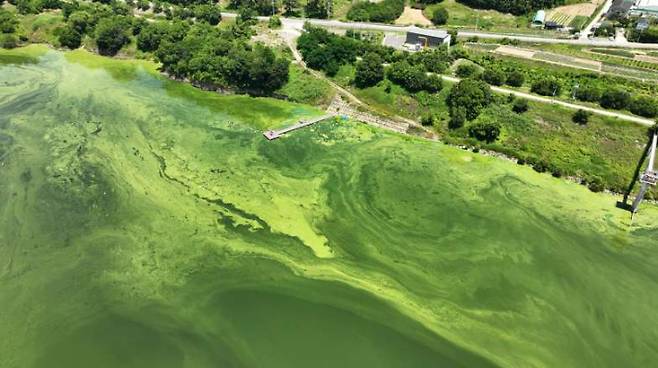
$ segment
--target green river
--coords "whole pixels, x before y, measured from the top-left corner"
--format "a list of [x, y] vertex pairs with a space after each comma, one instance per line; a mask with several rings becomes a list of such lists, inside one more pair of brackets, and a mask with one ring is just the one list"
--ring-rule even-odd
[[160, 77], [151, 63], [106, 59], [80, 51], [64, 53], [34, 46], [0, 53], [0, 368], [386, 367], [650, 367], [658, 360], [658, 208], [646, 204], [632, 225], [628, 213], [614, 208], [616, 198], [501, 160], [351, 122], [327, 121], [268, 143], [261, 131], [323, 113], [313, 107], [275, 100], [213, 94]]

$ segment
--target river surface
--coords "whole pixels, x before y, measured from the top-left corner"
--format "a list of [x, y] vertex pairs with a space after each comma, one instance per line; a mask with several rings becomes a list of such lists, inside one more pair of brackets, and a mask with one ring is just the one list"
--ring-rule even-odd
[[63, 53], [34, 47], [0, 52], [0, 368], [359, 367], [650, 367], [658, 360], [658, 210], [647, 204], [631, 225], [628, 213], [614, 208], [616, 199], [514, 164], [435, 143], [385, 132], [352, 122], [327, 121], [269, 143], [261, 131], [323, 113], [314, 108], [270, 99], [220, 96], [161, 78], [149, 63], [105, 59], [82, 52]]

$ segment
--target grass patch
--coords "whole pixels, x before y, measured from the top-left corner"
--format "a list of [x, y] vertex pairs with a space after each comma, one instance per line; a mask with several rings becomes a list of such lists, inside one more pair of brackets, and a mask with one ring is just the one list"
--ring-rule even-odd
[[586, 127], [571, 123], [572, 110], [557, 106], [531, 102], [529, 112], [520, 115], [512, 112], [509, 104], [497, 103], [484, 110], [478, 119], [498, 122], [502, 128], [500, 139], [492, 144], [482, 144], [467, 137], [465, 128], [454, 131], [448, 131], [446, 122], [439, 127], [455, 143], [474, 143], [486, 148], [505, 153], [525, 160], [546, 163], [550, 170], [565, 176], [577, 176], [590, 180], [595, 177], [600, 177], [608, 188], [620, 192], [624, 190], [633, 173], [634, 168], [642, 152], [646, 128], [638, 125], [610, 118], [592, 115]]
[[580, 15], [574, 17], [571, 21], [568, 26], [573, 28], [579, 30], [583, 29], [587, 24], [589, 20], [589, 17]]
[[64, 24], [64, 18], [59, 11], [54, 11], [45, 13], [24, 15], [19, 17], [20, 24], [20, 28], [17, 33], [26, 37], [30, 43], [48, 43], [56, 45], [59, 45], [59, 42], [54, 34], [55, 29]]
[[454, 0], [444, 0], [443, 2], [428, 6], [423, 10], [423, 14], [430, 20], [436, 8], [443, 7], [448, 11], [449, 15], [447, 26], [449, 27], [473, 29], [477, 27], [478, 29], [490, 31], [532, 33], [542, 32], [544, 31], [530, 29], [528, 25], [531, 19], [527, 16], [515, 16], [510, 14], [506, 14], [493, 10], [477, 10], [469, 7]]
[[315, 77], [309, 72], [296, 65], [292, 64], [290, 67], [289, 80], [277, 93], [283, 95], [291, 101], [317, 106], [321, 106], [328, 105], [333, 95], [331, 86], [325, 81]]
[[631, 59], [635, 57], [635, 54], [631, 52], [625, 50], [617, 49], [594, 48], [589, 50], [593, 52], [604, 54], [618, 56], [622, 57], [631, 58]]

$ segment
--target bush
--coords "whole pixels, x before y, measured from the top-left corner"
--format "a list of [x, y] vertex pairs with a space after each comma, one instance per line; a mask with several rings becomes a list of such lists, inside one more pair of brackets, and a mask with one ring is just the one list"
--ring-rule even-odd
[[456, 76], [460, 78], [467, 78], [475, 76], [479, 71], [478, 67], [474, 64], [469, 62], [465, 62], [467, 63], [463, 63], [459, 64], [455, 72]]
[[658, 101], [646, 96], [640, 96], [633, 99], [630, 104], [629, 109], [632, 113], [645, 117], [650, 118], [656, 117], [658, 114]]
[[434, 124], [435, 118], [433, 114], [429, 113], [426, 113], [422, 115], [420, 121], [421, 125], [426, 126], [430, 126]]
[[575, 98], [581, 101], [592, 102], [598, 102], [601, 98], [602, 94], [601, 90], [597, 87], [590, 85], [585, 85], [577, 88], [574, 94]]
[[18, 38], [13, 34], [0, 34], [0, 47], [3, 48], [10, 49], [14, 48], [18, 46]]
[[490, 143], [494, 142], [498, 138], [501, 129], [500, 125], [496, 122], [486, 121], [478, 121], [468, 126], [468, 130], [469, 136], [485, 142]]
[[275, 15], [270, 17], [268, 23], [268, 27], [272, 29], [277, 29], [281, 27], [282, 25], [281, 19], [277, 16]]
[[523, 85], [525, 78], [524, 74], [520, 71], [514, 70], [508, 74], [507, 78], [505, 83], [510, 86], [516, 87], [520, 87]]
[[68, 48], [72, 50], [80, 47], [82, 38], [81, 34], [75, 29], [72, 26], [68, 25], [58, 30], [58, 39], [61, 45]]
[[504, 72], [499, 69], [486, 68], [482, 75], [483, 80], [491, 85], [500, 86], [504, 84], [506, 80], [506, 76]]
[[528, 102], [526, 99], [520, 98], [518, 98], [513, 102], [512, 109], [515, 113], [523, 113], [527, 111], [529, 107]]
[[384, 70], [381, 57], [378, 54], [372, 53], [364, 55], [363, 59], [356, 64], [356, 70], [354, 82], [357, 87], [364, 88], [375, 85], [384, 78]]
[[587, 181], [588, 187], [592, 192], [600, 192], [604, 190], [604, 186], [603, 181], [600, 177], [596, 176], [593, 176]]
[[631, 97], [629, 93], [625, 91], [617, 89], [613, 89], [604, 91], [601, 97], [600, 101], [600, 105], [605, 108], [614, 109], [618, 109], [618, 110], [627, 108], [630, 105]]
[[0, 8], [0, 33], [12, 33], [15, 31], [18, 24], [18, 21], [13, 13], [2, 8]]
[[448, 12], [445, 8], [441, 7], [439, 7], [433, 12], [431, 22], [435, 25], [443, 25], [447, 23], [449, 17], [449, 13]]
[[547, 96], [558, 96], [561, 90], [561, 86], [558, 81], [554, 78], [543, 78], [533, 83], [531, 87], [531, 91], [540, 95]]
[[589, 115], [590, 117], [590, 112], [580, 109], [573, 114], [572, 119], [573, 122], [582, 125], [584, 125], [588, 123]]

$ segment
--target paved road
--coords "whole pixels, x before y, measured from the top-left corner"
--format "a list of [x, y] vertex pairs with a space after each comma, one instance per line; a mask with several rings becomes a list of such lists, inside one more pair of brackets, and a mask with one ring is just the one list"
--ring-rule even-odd
[[[658, 44], [647, 44], [628, 42], [624, 43], [605, 39], [571, 39], [549, 38], [536, 36], [514, 35], [473, 31], [459, 31], [459, 36], [470, 37], [476, 37], [486, 39], [498, 39], [505, 38], [517, 40], [525, 42], [548, 43], [555, 43], [579, 45], [606, 47], [636, 48], [653, 49], [658, 49]], [[337, 20], [289, 18], [282, 17], [281, 20], [285, 28], [292, 28], [301, 30], [305, 22], [318, 26], [330, 28], [392, 32], [406, 32], [411, 26], [399, 26], [384, 24], [357, 22], [344, 22]], [[222, 12], [222, 16], [226, 18], [234, 18], [238, 14]], [[256, 17], [262, 21], [267, 21], [270, 17]]]
[[592, 32], [592, 28], [599, 22], [603, 14], [604, 14], [608, 11], [612, 4], [613, 0], [606, 0], [605, 4], [596, 15], [589, 24], [585, 27], [583, 29], [581, 32], [580, 39], [582, 40], [586, 40], [588, 39], [588, 35]]
[[[580, 109], [599, 115], [616, 118], [632, 122], [646, 126], [651, 126], [655, 125], [653, 120], [648, 119], [626, 114], [597, 108], [589, 107], [560, 100], [548, 97], [539, 96], [510, 89], [492, 86], [491, 89], [495, 92], [505, 94], [512, 94], [518, 97], [524, 98], [528, 100], [561, 106], [576, 110]], [[441, 75], [441, 77], [445, 80], [453, 82], [460, 82], [459, 78]]]

